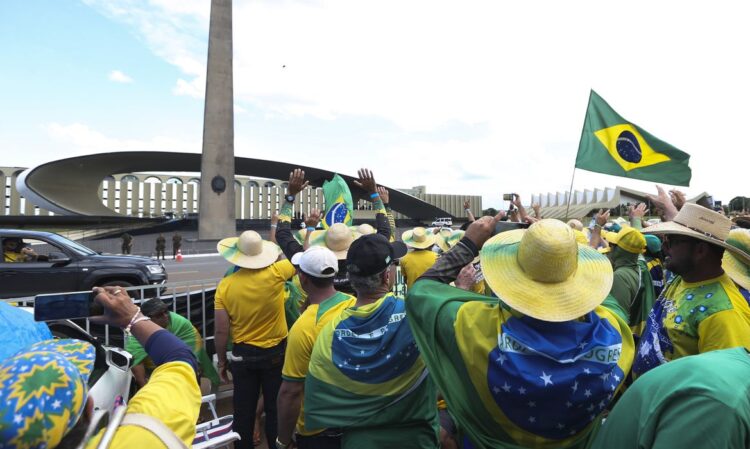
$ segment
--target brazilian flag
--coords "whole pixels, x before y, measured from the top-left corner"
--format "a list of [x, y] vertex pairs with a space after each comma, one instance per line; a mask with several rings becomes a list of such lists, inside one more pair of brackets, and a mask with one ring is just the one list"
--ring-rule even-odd
[[348, 226], [352, 226], [353, 214], [353, 203], [351, 193], [348, 186], [342, 177], [337, 174], [329, 181], [325, 181], [323, 185], [323, 191], [327, 210], [322, 221], [324, 229], [328, 229], [332, 225], [336, 223], [343, 223]]
[[688, 186], [691, 178], [691, 170], [688, 163], [690, 156], [626, 120], [610, 107], [593, 89], [591, 92], [577, 157], [575, 167], [590, 171], [628, 178], [659, 182], [671, 185]]

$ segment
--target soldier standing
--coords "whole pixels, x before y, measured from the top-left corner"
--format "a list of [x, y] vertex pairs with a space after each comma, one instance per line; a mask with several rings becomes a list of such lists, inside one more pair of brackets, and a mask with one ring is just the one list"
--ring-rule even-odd
[[173, 259], [175, 258], [178, 251], [180, 250], [182, 242], [182, 238], [180, 234], [179, 233], [175, 233], [172, 238], [173, 244]]
[[121, 237], [122, 240], [121, 251], [122, 254], [130, 254], [132, 249], [133, 243], [133, 237], [129, 234], [126, 231]]
[[156, 251], [157, 259], [158, 261], [160, 254], [163, 261], [165, 258], [165, 252], [166, 242], [164, 237], [163, 234], [159, 234], [159, 235], [156, 240]]

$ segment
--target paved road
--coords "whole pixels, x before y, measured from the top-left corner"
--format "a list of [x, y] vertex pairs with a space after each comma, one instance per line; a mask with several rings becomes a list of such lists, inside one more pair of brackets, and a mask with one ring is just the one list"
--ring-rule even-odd
[[168, 282], [177, 282], [207, 280], [216, 280], [221, 278], [230, 266], [228, 262], [217, 254], [215, 255], [196, 257], [184, 257], [181, 263], [169, 258], [163, 262], [168, 274]]

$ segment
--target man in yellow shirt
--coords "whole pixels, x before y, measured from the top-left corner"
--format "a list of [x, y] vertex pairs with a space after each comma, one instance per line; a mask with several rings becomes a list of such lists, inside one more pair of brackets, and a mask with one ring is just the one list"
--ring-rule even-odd
[[663, 245], [666, 255], [664, 266], [678, 276], [665, 289], [650, 313], [639, 343], [633, 368], [634, 375], [639, 376], [656, 367], [679, 358], [715, 350], [741, 346], [750, 349], [750, 308], [739, 290], [722, 268], [722, 258], [726, 250], [745, 263], [750, 263], [750, 255], [726, 242], [732, 223], [727, 217], [698, 205], [688, 203], [678, 212], [673, 221], [657, 224], [646, 228], [643, 232], [663, 236]]
[[425, 272], [434, 265], [437, 259], [437, 253], [431, 250], [436, 241], [436, 235], [427, 232], [423, 227], [417, 227], [412, 230], [402, 233], [402, 240], [411, 250], [407, 255], [400, 259], [399, 264], [403, 275], [407, 285], [407, 289], [411, 288], [414, 282]]
[[276, 401], [281, 382], [281, 373], [286, 345], [287, 327], [284, 312], [284, 283], [293, 277], [295, 270], [291, 263], [285, 259], [278, 261], [282, 251], [277, 245], [269, 241], [264, 241], [256, 231], [245, 231], [238, 237], [224, 239], [217, 244], [218, 252], [232, 264], [242, 268], [221, 280], [217, 288], [215, 298], [215, 341], [220, 375], [224, 381], [228, 381], [226, 352], [230, 327], [233, 340], [231, 369], [234, 387], [233, 401], [234, 407], [234, 417], [233, 430], [240, 434], [242, 440], [235, 443], [235, 448], [253, 448], [253, 424], [255, 420], [255, 409], [262, 388], [266, 418], [265, 431], [269, 447], [273, 447], [276, 437]]
[[333, 284], [333, 279], [338, 269], [338, 261], [334, 253], [325, 247], [313, 246], [304, 252], [296, 254], [292, 259], [292, 263], [299, 267], [299, 275], [302, 287], [308, 294], [309, 305], [292, 327], [290, 331], [282, 376], [282, 383], [278, 399], [279, 431], [275, 447], [282, 448], [288, 447], [292, 440], [292, 434], [296, 432], [296, 441], [298, 449], [315, 448], [336, 448], [340, 446], [341, 431], [333, 429], [305, 429], [304, 423], [303, 406], [304, 384], [313, 347], [321, 328], [345, 309], [355, 304], [355, 298], [347, 294], [336, 291]]

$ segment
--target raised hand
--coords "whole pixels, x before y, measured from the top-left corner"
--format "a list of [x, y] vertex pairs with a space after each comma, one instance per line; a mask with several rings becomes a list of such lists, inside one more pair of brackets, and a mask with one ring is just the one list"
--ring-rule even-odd
[[279, 215], [278, 211], [276, 211], [272, 214], [271, 219], [271, 224], [273, 225], [278, 223], [279, 219]]
[[658, 184], [656, 187], [657, 191], [657, 195], [647, 195], [648, 199], [658, 208], [663, 211], [663, 217], [664, 221], [671, 221], [677, 214], [678, 210], [669, 194], [660, 186]]
[[471, 223], [471, 224], [467, 229], [465, 233], [465, 237], [468, 238], [476, 245], [477, 249], [481, 249], [483, 245], [494, 233], [496, 224], [501, 220], [501, 214], [499, 214], [494, 217], [486, 216], [482, 217]]
[[466, 199], [463, 204], [464, 210], [470, 210], [471, 208], [471, 203], [469, 199]]
[[677, 210], [679, 211], [683, 206], [686, 202], [686, 197], [685, 193], [675, 189], [674, 189], [669, 192], [672, 202]]
[[600, 209], [600, 210], [594, 217], [597, 224], [601, 227], [605, 226], [607, 223], [609, 219], [610, 215], [610, 211], [608, 210]]
[[371, 170], [365, 168], [358, 170], [358, 180], [354, 180], [354, 184], [364, 190], [370, 194], [377, 193], [377, 184], [375, 181], [374, 176]]
[[287, 189], [288, 194], [295, 196], [309, 185], [309, 181], [305, 181], [305, 173], [302, 169], [298, 169], [293, 170], [290, 174], [289, 181]]
[[308, 228], [312, 227], [316, 229], [322, 218], [322, 212], [317, 209], [312, 209], [308, 215], [305, 220], [305, 224]]
[[629, 206], [628, 209], [629, 219], [637, 218], [643, 218], [648, 211], [645, 203], [640, 203], [636, 206]]
[[381, 199], [384, 204], [389, 204], [389, 192], [386, 188], [382, 186], [378, 186], [377, 188], [377, 192], [379, 195]]

